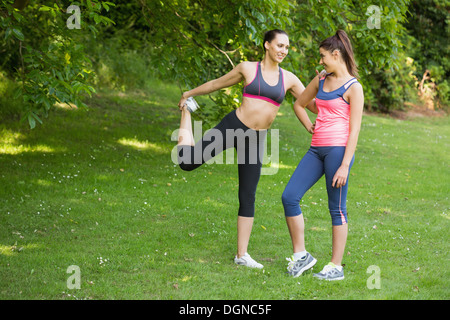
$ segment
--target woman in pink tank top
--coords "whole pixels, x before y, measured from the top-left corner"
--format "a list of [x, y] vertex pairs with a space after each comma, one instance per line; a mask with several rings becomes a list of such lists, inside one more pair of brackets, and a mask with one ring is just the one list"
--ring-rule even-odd
[[[304, 194], [325, 174], [329, 209], [332, 220], [332, 253], [331, 262], [325, 266], [321, 272], [314, 274], [316, 278], [328, 280], [344, 280], [344, 273], [341, 265], [348, 232], [346, 201], [349, 171], [352, 166], [362, 119], [364, 96], [362, 87], [357, 79], [358, 75], [351, 44], [347, 35], [343, 30], [338, 30], [335, 35], [324, 40], [319, 46], [320, 62], [328, 73], [324, 76], [317, 75], [310, 83], [294, 105], [294, 110], [298, 118], [308, 132], [312, 133], [311, 147], [300, 162], [285, 189], [282, 198], [287, 224], [292, 240], [294, 256], [289, 260], [288, 271], [294, 278], [300, 275], [306, 270], [313, 267], [317, 261], [305, 248], [304, 235], [304, 220], [299, 203]], [[314, 97], [318, 111], [318, 115], [314, 125], [310, 120], [305, 110], [305, 107]]]

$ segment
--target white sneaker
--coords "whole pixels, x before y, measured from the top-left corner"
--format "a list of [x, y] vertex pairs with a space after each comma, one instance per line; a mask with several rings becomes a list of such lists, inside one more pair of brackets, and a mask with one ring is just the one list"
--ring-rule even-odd
[[341, 266], [337, 266], [330, 262], [330, 263], [324, 266], [323, 270], [319, 273], [313, 274], [313, 277], [320, 279], [331, 281], [338, 280], [343, 280], [344, 278], [344, 274], [343, 267]]
[[252, 259], [248, 253], [245, 253], [245, 255], [238, 259], [236, 255], [234, 261], [237, 265], [241, 265], [253, 268], [257, 268], [262, 269], [263, 267], [263, 265], [259, 263], [258, 263], [253, 259]]
[[199, 109], [199, 105], [198, 104], [193, 97], [188, 97], [185, 103], [185, 104], [189, 112], [192, 113]]

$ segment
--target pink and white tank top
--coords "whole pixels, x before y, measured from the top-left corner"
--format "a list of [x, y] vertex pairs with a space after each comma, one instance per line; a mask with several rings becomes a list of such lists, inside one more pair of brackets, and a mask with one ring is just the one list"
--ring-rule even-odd
[[312, 136], [311, 146], [346, 146], [349, 134], [350, 105], [343, 97], [344, 94], [353, 83], [358, 82], [356, 78], [350, 80], [339, 88], [330, 92], [326, 92], [322, 89], [327, 75], [319, 80], [319, 89], [315, 100], [318, 111], [314, 132]]

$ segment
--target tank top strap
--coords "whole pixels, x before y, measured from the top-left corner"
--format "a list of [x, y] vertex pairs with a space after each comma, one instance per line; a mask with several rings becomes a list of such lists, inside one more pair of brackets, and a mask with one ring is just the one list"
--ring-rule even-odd
[[321, 78], [319, 78], [319, 92], [322, 91], [323, 93], [323, 88], [324, 82], [327, 76], [327, 74]]
[[348, 82], [345, 83], [343, 87], [344, 87], [344, 92], [347, 91], [348, 88], [353, 84], [359, 81], [355, 78], [350, 79]]
[[332, 73], [326, 73], [323, 77], [319, 78], [319, 81], [323, 81], [322, 82]]

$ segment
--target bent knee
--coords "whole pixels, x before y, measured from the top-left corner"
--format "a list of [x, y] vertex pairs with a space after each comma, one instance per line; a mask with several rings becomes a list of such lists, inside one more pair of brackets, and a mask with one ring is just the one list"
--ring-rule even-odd
[[299, 201], [295, 195], [293, 195], [285, 190], [282, 195], [281, 198], [283, 205], [298, 205], [299, 203]]
[[287, 217], [292, 217], [297, 216], [302, 214], [301, 209], [299, 204], [300, 200], [297, 196], [285, 191], [282, 195], [282, 202], [284, 209], [286, 218]]

